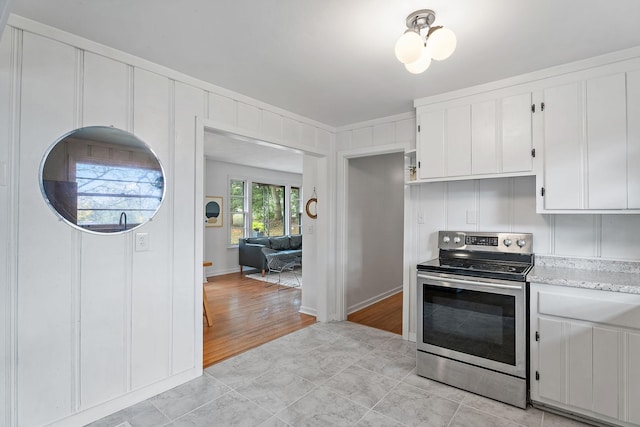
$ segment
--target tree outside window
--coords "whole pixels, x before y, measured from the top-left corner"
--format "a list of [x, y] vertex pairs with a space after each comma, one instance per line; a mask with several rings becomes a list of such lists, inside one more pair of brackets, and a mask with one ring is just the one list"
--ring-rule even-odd
[[252, 201], [252, 229], [256, 236], [285, 236], [284, 213], [285, 187], [276, 185], [260, 183], [253, 183], [251, 195]]
[[297, 234], [301, 234], [301, 223], [302, 213], [300, 188], [296, 187], [291, 187], [290, 196], [290, 216], [289, 227], [291, 235]]
[[230, 244], [235, 245], [239, 244], [239, 238], [244, 237], [244, 232], [246, 219], [245, 196], [245, 189], [246, 185], [245, 181], [239, 180], [231, 180], [230, 183], [229, 211], [230, 225]]

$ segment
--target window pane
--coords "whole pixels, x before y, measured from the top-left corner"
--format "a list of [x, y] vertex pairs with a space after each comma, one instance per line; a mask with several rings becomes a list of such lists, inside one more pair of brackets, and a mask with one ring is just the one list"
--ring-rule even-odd
[[230, 180], [230, 199], [229, 208], [230, 228], [230, 238], [229, 243], [236, 246], [239, 242], [239, 238], [244, 237], [245, 221], [246, 214], [245, 209], [245, 181], [240, 181]]
[[119, 223], [121, 213], [125, 213], [128, 226], [146, 222], [156, 211], [161, 201], [164, 186], [161, 170], [85, 163], [76, 163], [77, 203], [77, 224], [82, 226], [101, 225], [114, 225]]
[[294, 235], [297, 234], [301, 234], [301, 221], [302, 215], [300, 197], [300, 188], [295, 187], [291, 187], [290, 204], [290, 234]]
[[285, 234], [284, 227], [284, 199], [285, 187], [258, 183], [254, 183], [252, 187], [252, 228], [254, 235], [261, 236], [281, 236]]

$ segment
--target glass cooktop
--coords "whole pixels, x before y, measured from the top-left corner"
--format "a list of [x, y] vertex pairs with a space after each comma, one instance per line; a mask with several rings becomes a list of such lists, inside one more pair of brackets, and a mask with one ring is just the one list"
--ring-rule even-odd
[[417, 265], [418, 271], [428, 271], [486, 278], [493, 278], [505, 280], [526, 281], [526, 275], [532, 267], [533, 263], [533, 255], [510, 254], [494, 253], [487, 253], [464, 251], [446, 251], [440, 250], [440, 257]]

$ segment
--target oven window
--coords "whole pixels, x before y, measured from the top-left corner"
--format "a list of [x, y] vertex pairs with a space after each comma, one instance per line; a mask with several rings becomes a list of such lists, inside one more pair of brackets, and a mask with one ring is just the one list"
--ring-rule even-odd
[[515, 296], [428, 285], [424, 285], [423, 316], [423, 339], [424, 343], [491, 360], [515, 366], [516, 362], [516, 348], [515, 337], [516, 333], [515, 312], [516, 303]]

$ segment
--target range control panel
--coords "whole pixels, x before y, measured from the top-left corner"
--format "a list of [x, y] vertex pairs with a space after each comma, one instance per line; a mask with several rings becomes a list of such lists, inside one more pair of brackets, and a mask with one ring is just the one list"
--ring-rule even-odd
[[532, 243], [533, 237], [531, 233], [474, 232], [454, 231], [439, 231], [438, 235], [439, 249], [453, 249], [501, 252], [524, 253], [522, 254], [532, 253]]

